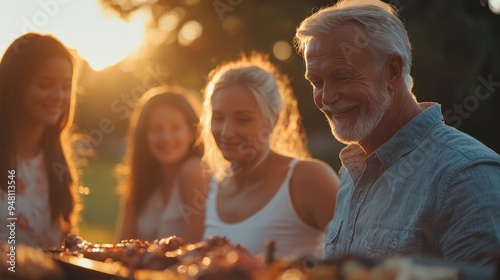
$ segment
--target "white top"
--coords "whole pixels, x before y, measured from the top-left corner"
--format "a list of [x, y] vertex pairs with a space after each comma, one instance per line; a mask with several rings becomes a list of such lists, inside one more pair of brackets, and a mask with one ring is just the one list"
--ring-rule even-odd
[[[58, 222], [51, 223], [51, 209], [49, 203], [49, 187], [43, 152], [40, 152], [37, 156], [27, 159], [17, 158], [17, 166], [15, 180], [15, 200], [13, 215], [8, 211], [8, 193], [0, 189], [0, 241], [8, 242], [10, 236], [15, 236], [15, 243], [23, 243], [30, 246], [37, 246], [43, 248], [51, 248], [61, 246], [62, 240], [62, 233]], [[7, 181], [7, 176], [1, 179]], [[11, 228], [7, 227], [11, 224]]]
[[137, 227], [139, 239], [151, 241], [162, 238], [174, 235], [180, 237], [184, 237], [186, 228], [185, 212], [183, 207], [178, 180], [176, 179], [173, 183], [171, 192], [167, 203], [166, 204], [162, 197], [161, 190], [157, 189], [150, 197], [143, 210], [138, 217], [138, 227]]
[[243, 244], [252, 254], [259, 254], [263, 255], [267, 240], [275, 240], [275, 252], [274, 257], [279, 258], [296, 259], [305, 256], [323, 257], [323, 232], [310, 226], [301, 220], [294, 208], [291, 200], [290, 191], [290, 179], [298, 159], [292, 159], [288, 172], [283, 182], [274, 196], [264, 207], [251, 216], [239, 222], [233, 223], [225, 223], [219, 217], [217, 210], [217, 205], [218, 187], [215, 180], [211, 180], [210, 185], [210, 192], [207, 198], [206, 207], [205, 229], [204, 238], [214, 235], [219, 236], [225, 236], [232, 242]]

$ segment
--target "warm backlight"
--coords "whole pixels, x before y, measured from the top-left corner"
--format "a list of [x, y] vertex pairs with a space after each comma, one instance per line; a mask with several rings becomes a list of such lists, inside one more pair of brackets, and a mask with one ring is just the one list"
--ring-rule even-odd
[[29, 32], [49, 33], [54, 35], [69, 47], [76, 49], [81, 56], [88, 61], [89, 65], [95, 70], [100, 70], [112, 65], [116, 64], [139, 49], [144, 40], [149, 12], [142, 10], [137, 11], [126, 21], [114, 15], [104, 13], [102, 8], [97, 0], [82, 1], [76, 0], [51, 0], [29, 1], [3, 0], [0, 4], [0, 53], [2, 53], [14, 39], [24, 33]]

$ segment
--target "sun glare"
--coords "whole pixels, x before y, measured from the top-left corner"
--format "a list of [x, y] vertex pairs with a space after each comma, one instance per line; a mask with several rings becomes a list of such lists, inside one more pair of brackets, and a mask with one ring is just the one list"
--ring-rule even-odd
[[199, 22], [192, 20], [187, 22], [186, 22], [179, 31], [178, 40], [180, 44], [186, 46], [190, 45], [193, 41], [200, 37], [203, 31], [203, 27], [202, 26]]
[[121, 20], [115, 15], [107, 15], [103, 12], [98, 0], [88, 1], [54, 0], [28, 1], [5, 0], [0, 6], [0, 53], [3, 53], [10, 43], [17, 37], [26, 32], [36, 32], [53, 34], [69, 47], [76, 49], [81, 56], [85, 59], [94, 70], [100, 70], [118, 63], [138, 50], [145, 38], [147, 22], [151, 13], [146, 10], [139, 10], [132, 15], [128, 21]]
[[277, 41], [273, 46], [273, 55], [278, 59], [282, 61], [286, 61], [291, 58], [292, 52], [292, 46], [286, 41], [280, 40], [282, 41]]

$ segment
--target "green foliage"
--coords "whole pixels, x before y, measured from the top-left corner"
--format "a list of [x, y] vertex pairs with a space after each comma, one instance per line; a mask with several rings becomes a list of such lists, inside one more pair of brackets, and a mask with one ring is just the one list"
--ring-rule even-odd
[[[87, 94], [81, 98], [76, 122], [83, 128], [96, 128], [101, 117], [108, 115], [116, 126], [116, 135], [124, 136], [127, 120], [111, 108], [111, 104], [131, 94], [133, 88], [146, 90], [143, 80], [147, 75], [146, 67], [158, 67], [169, 74], [161, 77], [158, 82], [178, 84], [201, 91], [205, 84], [209, 71], [222, 61], [234, 59], [244, 52], [255, 50], [272, 53], [273, 44], [280, 39], [291, 43], [297, 26], [303, 19], [322, 6], [330, 5], [332, 1], [248, 0], [160, 0], [156, 1], [101, 0], [102, 4], [126, 18], [132, 12], [146, 6], [150, 7], [155, 20], [150, 27], [151, 31], [159, 28], [162, 16], [167, 12], [178, 11], [180, 21], [176, 28], [168, 33], [162, 43], [150, 44], [141, 54], [140, 61], [128, 72], [121, 72], [117, 66], [100, 73], [87, 73], [88, 79], [81, 83]], [[412, 72], [415, 82], [414, 92], [420, 101], [436, 101], [443, 105], [443, 112], [468, 101], [480, 84], [478, 77], [486, 78], [491, 75], [493, 81], [500, 81], [500, 17], [481, 5], [480, 1], [456, 0], [451, 2], [424, 0], [390, 0], [392, 4], [400, 10], [401, 16], [407, 27], [414, 50], [413, 68]], [[301, 58], [293, 51], [292, 56], [284, 61], [274, 60], [292, 80], [307, 133], [311, 135], [329, 129], [325, 119], [312, 102], [310, 87], [303, 77], [304, 66]], [[500, 104], [499, 87], [488, 99], [480, 102], [477, 108], [466, 117], [462, 117], [458, 128], [474, 136], [498, 152], [500, 148], [500, 137], [486, 133], [485, 126], [492, 126], [498, 130], [499, 111], [494, 108]], [[203, 28], [202, 35], [186, 47], [176, 39], [184, 23], [195, 19]], [[102, 145], [97, 148], [104, 152]], [[454, 111], [450, 116], [458, 116]]]

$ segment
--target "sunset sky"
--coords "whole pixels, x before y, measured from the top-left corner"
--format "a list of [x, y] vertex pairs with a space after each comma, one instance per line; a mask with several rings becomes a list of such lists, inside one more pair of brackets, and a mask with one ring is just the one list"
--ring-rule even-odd
[[[81, 56], [85, 58], [94, 70], [101, 70], [108, 66], [116, 64], [137, 51], [147, 38], [147, 28], [152, 13], [145, 8], [134, 13], [128, 22], [121, 19], [116, 15], [102, 8], [97, 0], [43, 0], [33, 1], [1, 0], [0, 5], [0, 55], [15, 38], [24, 33], [32, 31], [43, 33], [53, 33], [68, 46], [77, 50]], [[185, 24], [178, 40], [182, 43], [187, 40], [194, 40], [200, 35], [202, 27], [195, 21]], [[161, 30], [165, 33], [176, 27], [177, 22], [171, 17], [176, 13], [166, 13]], [[488, 4], [491, 10], [496, 13], [500, 13], [500, 0], [489, 0]], [[280, 48], [279, 44], [274, 48]], [[285, 48], [289, 48], [288, 44]]]
[[0, 53], [3, 53], [10, 43], [21, 34], [32, 31], [43, 33], [51, 33], [55, 35], [69, 47], [74, 48], [86, 59], [94, 70], [100, 70], [106, 67], [117, 63], [138, 49], [143, 42], [145, 37], [149, 13], [145, 11], [139, 11], [131, 17], [130, 22], [123, 21], [110, 12], [106, 13], [97, 0], [86, 1], [76, 0], [47, 0], [31, 1], [1, 0], [0, 5]]

